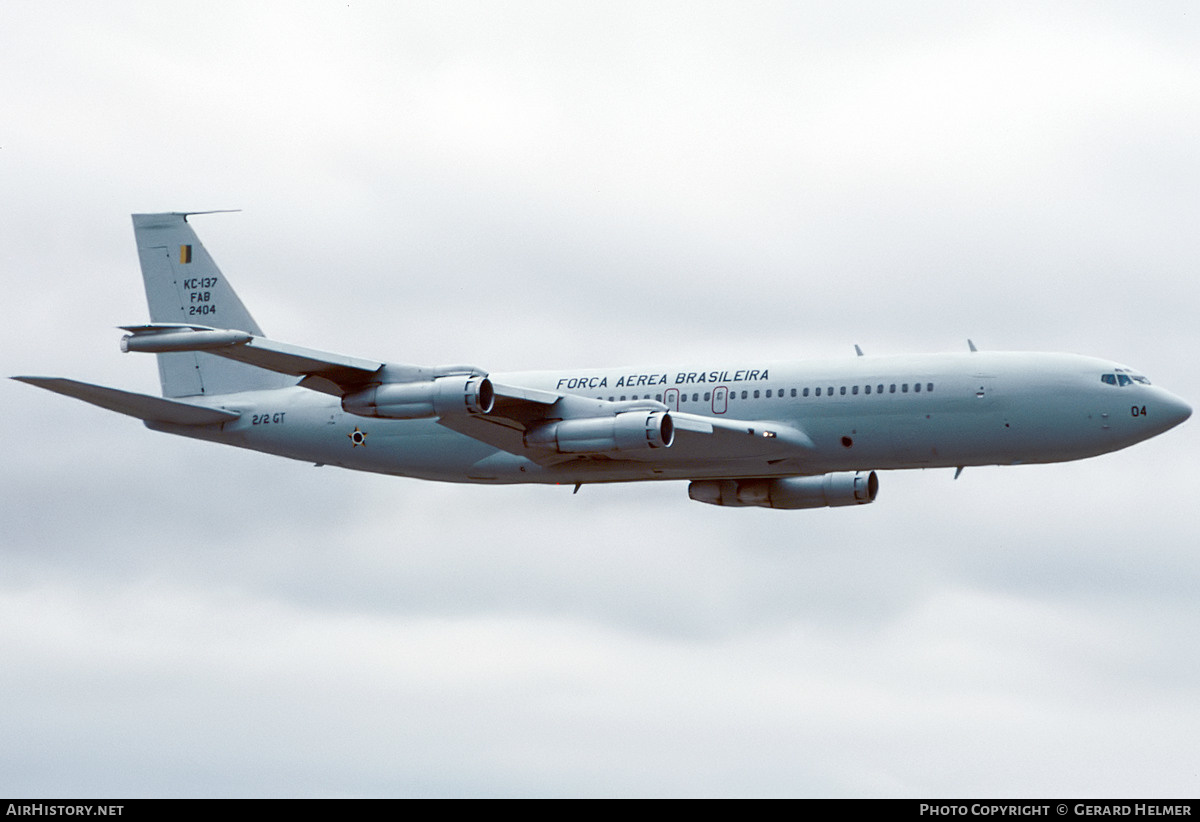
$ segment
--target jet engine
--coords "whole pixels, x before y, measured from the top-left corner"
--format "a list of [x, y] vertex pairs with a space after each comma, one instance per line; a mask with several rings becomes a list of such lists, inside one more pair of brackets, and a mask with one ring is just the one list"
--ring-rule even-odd
[[780, 509], [796, 509], [846, 506], [873, 502], [877, 496], [879, 483], [876, 472], [833, 473], [819, 476], [765, 479], [709, 480], [694, 481], [689, 484], [688, 492], [690, 499], [714, 505], [741, 507], [753, 506]]
[[630, 411], [611, 416], [570, 419], [544, 424], [528, 430], [525, 435], [525, 445], [535, 447], [553, 447], [560, 453], [601, 453], [671, 447], [674, 437], [674, 422], [668, 412]]
[[437, 378], [431, 381], [404, 383], [383, 383], [342, 397], [343, 411], [360, 416], [396, 419], [416, 419], [433, 417], [460, 416], [490, 413], [494, 402], [494, 389], [488, 377], [460, 375]]

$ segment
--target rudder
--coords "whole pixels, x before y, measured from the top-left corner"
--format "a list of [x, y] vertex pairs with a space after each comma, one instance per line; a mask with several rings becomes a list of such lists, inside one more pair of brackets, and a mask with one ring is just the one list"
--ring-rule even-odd
[[[171, 212], [154, 214], [133, 214], [132, 218], [151, 322], [195, 324], [240, 330], [262, 337], [262, 331], [186, 220], [191, 214], [205, 212]], [[198, 351], [156, 354], [163, 394], [169, 397], [223, 394], [293, 385], [296, 379]]]

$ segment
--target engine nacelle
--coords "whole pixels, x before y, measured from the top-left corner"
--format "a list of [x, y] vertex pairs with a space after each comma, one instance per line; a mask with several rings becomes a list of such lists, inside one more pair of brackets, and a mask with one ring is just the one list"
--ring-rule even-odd
[[433, 417], [460, 416], [490, 413], [494, 403], [494, 389], [488, 377], [460, 375], [437, 378], [431, 381], [406, 383], [384, 383], [344, 396], [342, 400], [343, 411], [360, 416], [396, 419], [416, 419]]
[[668, 412], [631, 411], [605, 417], [594, 417], [564, 420], [545, 424], [531, 429], [525, 434], [525, 445], [533, 447], [553, 447], [560, 453], [601, 453], [671, 447], [674, 436], [674, 422]]
[[753, 506], [780, 509], [797, 509], [848, 506], [873, 502], [877, 496], [879, 484], [876, 472], [835, 473], [820, 476], [765, 479], [715, 480], [694, 481], [689, 484], [688, 493], [691, 499], [709, 504], [737, 507]]

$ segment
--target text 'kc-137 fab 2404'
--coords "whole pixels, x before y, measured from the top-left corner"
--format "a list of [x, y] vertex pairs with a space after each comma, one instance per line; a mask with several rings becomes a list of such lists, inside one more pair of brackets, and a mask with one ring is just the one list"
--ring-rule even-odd
[[184, 212], [132, 215], [151, 323], [123, 327], [122, 351], [154, 353], [158, 361], [162, 398], [61, 378], [24, 376], [15, 379], [143, 420], [151, 429], [343, 468], [448, 482], [573, 484], [686, 479], [690, 499], [722, 506], [792, 509], [864, 504], [876, 499], [879, 470], [1059, 462], [1097, 456], [1159, 435], [1190, 417], [1190, 405], [1133, 369], [1104, 359], [1059, 353], [968, 351], [959, 353], [815, 360], [745, 362], [500, 374], [469, 365], [425, 366], [345, 356], [267, 338], [197, 237]]

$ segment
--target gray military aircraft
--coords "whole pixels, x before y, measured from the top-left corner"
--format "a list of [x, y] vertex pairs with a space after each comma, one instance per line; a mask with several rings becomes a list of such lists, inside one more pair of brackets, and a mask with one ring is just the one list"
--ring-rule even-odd
[[422, 366], [363, 359], [304, 348], [266, 338], [189, 224], [191, 212], [132, 215], [151, 323], [124, 327], [121, 350], [157, 356], [163, 398], [65, 379], [22, 376], [15, 379], [140, 419], [155, 430], [351, 469], [450, 482], [575, 484], [651, 480], [689, 480], [690, 499], [717, 505], [796, 509], [871, 503], [879, 490], [876, 470], [1059, 462], [1115, 451], [1167, 431], [1191, 416], [1189, 405], [1132, 369], [1105, 360], [1067, 354], [971, 351], [951, 354], [780, 362], [758, 362], [496, 374], [470, 365]]

